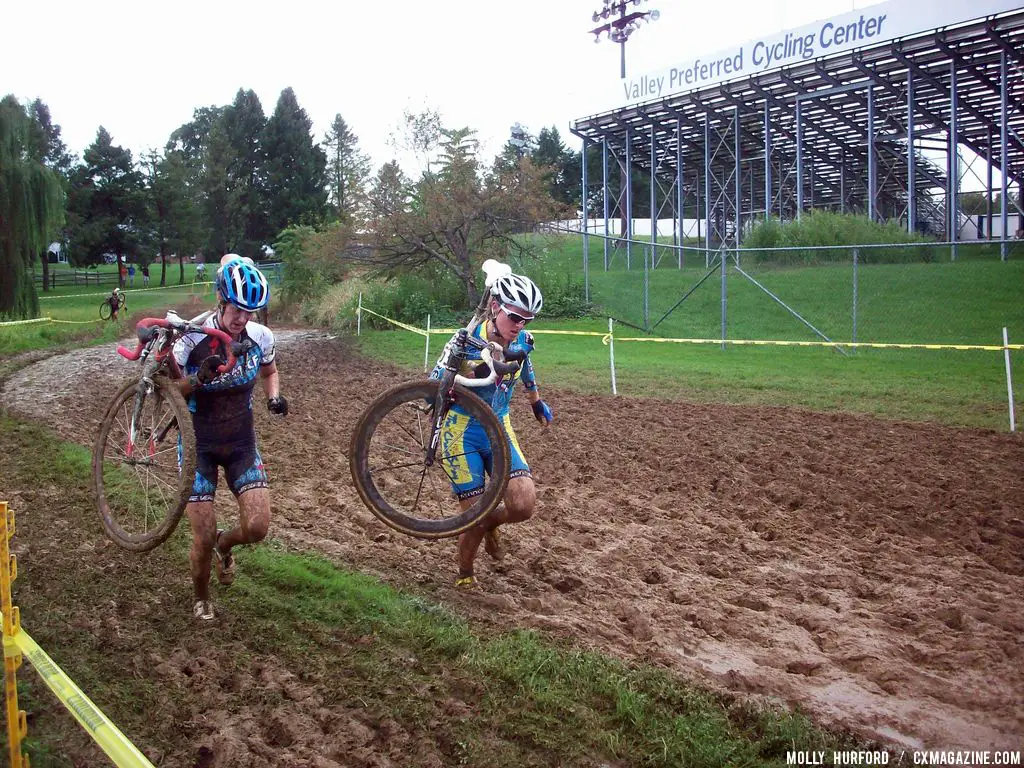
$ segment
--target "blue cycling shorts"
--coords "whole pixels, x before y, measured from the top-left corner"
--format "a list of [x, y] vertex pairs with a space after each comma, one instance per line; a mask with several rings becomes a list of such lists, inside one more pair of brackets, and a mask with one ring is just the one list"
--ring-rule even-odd
[[269, 487], [267, 473], [253, 437], [213, 448], [197, 448], [197, 467], [192, 492], [189, 498], [189, 503], [214, 501], [218, 480], [218, 466], [224, 467], [226, 479], [233, 494], [237, 497], [252, 489]]
[[[482, 425], [475, 419], [452, 410], [448, 415], [442, 429], [440, 449], [440, 462], [452, 485], [454, 493], [460, 501], [479, 495], [484, 491], [486, 475], [491, 473], [492, 460], [491, 447]], [[532, 476], [511, 424], [510, 418], [508, 413], [499, 419], [508, 440], [510, 452], [510, 465], [509, 478]]]

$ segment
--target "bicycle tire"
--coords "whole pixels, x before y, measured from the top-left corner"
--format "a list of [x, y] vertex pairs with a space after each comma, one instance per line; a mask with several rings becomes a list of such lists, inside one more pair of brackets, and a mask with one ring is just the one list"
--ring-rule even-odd
[[[393, 529], [418, 538], [434, 539], [454, 536], [472, 527], [498, 506], [507, 486], [510, 460], [508, 438], [493, 410], [474, 393], [458, 385], [454, 388], [456, 404], [482, 425], [490, 450], [490, 472], [484, 475], [484, 490], [467, 510], [461, 511], [453, 493], [443, 456], [444, 447], [439, 445], [435, 462], [429, 467], [422, 461], [395, 462], [393, 457], [425, 457], [439, 385], [439, 381], [427, 380], [398, 385], [380, 395], [361, 416], [352, 434], [349, 453], [351, 475], [359, 496], [374, 515]], [[425, 486], [429, 496], [420, 508], [419, 503]], [[406, 445], [389, 442], [407, 438]], [[414, 426], [406, 429], [405, 418]], [[408, 499], [415, 489], [412, 505]]]
[[106, 301], [102, 302], [99, 311], [101, 320], [109, 320], [111, 316], [111, 306], [109, 301], [104, 300]]
[[[172, 534], [181, 518], [193, 486], [196, 468], [195, 441], [190, 414], [184, 399], [175, 383], [164, 376], [155, 376], [153, 393], [145, 394], [140, 421], [141, 431], [147, 446], [141, 460], [137, 459], [129, 428], [135, 403], [138, 379], [127, 381], [112, 399], [103, 418], [93, 449], [91, 482], [94, 499], [107, 536], [122, 548], [138, 552], [146, 552], [160, 545]], [[173, 460], [162, 463], [157, 460], [158, 455]]]
[[120, 294], [118, 301], [120, 311], [121, 310], [123, 310], [126, 306], [126, 298], [123, 294], [121, 296]]

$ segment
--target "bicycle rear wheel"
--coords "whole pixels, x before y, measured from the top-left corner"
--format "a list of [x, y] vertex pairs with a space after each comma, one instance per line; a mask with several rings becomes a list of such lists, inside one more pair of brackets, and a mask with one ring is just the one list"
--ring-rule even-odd
[[101, 305], [99, 310], [100, 316], [102, 320], [109, 320], [111, 316], [111, 306], [109, 301], [104, 301]]
[[[385, 392], [372, 403], [357, 423], [350, 442], [350, 469], [358, 493], [372, 513], [393, 529], [420, 538], [440, 538], [457, 535], [476, 524], [499, 504], [508, 482], [509, 450], [508, 439], [492, 409], [475, 394], [460, 386], [455, 386], [455, 403], [482, 427], [482, 436], [477, 434], [471, 447], [464, 447], [463, 442], [468, 419], [451, 414], [447, 416], [435, 459], [429, 466], [426, 461], [440, 382], [429, 380], [399, 385]], [[463, 512], [452, 488], [453, 477], [462, 482], [483, 485], [483, 492], [473, 498], [474, 504]], [[487, 465], [489, 472], [475, 470], [479, 465]]]
[[195, 445], [190, 413], [176, 384], [165, 377], [154, 377], [154, 391], [139, 394], [139, 380], [126, 382], [112, 400], [101, 423], [92, 457], [92, 491], [108, 538], [125, 549], [142, 552], [155, 548], [171, 535], [183, 514], [195, 477]]

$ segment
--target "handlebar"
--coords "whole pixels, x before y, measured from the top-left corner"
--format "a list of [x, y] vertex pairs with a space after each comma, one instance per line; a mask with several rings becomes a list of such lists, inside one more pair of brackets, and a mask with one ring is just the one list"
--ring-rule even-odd
[[236, 356], [233, 349], [234, 343], [229, 334], [219, 329], [201, 326], [191, 322], [179, 319], [157, 318], [145, 318], [136, 325], [136, 333], [139, 340], [135, 349], [131, 350], [121, 345], [117, 348], [118, 353], [125, 358], [132, 361], [139, 359], [145, 346], [153, 337], [156, 332], [155, 328], [167, 328], [180, 332], [198, 332], [217, 338], [223, 343], [227, 361], [217, 369], [217, 373], [225, 373], [233, 367], [236, 361]]
[[493, 383], [498, 377], [513, 374], [520, 369], [520, 361], [516, 360], [505, 361], [493, 359], [493, 350], [500, 349], [498, 345], [484, 341], [468, 334], [467, 331], [464, 342], [468, 345], [480, 350], [481, 360], [488, 366], [490, 373], [486, 378], [468, 378], [456, 373], [455, 379], [456, 383], [469, 388], [488, 386]]

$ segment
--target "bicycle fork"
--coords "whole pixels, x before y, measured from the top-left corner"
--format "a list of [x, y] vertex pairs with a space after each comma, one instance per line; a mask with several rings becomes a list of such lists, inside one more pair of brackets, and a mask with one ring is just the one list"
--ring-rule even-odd
[[432, 425], [431, 438], [427, 448], [424, 463], [426, 467], [432, 466], [436, 458], [436, 453], [441, 441], [442, 429], [447, 417], [451, 405], [454, 400], [454, 372], [445, 374], [440, 383], [438, 393], [435, 398], [434, 407], [435, 416]]

